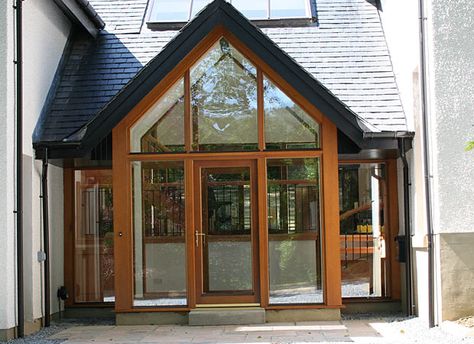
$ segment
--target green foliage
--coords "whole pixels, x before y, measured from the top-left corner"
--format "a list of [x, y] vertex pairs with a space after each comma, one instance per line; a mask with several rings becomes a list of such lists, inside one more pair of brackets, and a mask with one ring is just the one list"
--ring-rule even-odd
[[468, 151], [473, 150], [474, 148], [474, 141], [471, 141], [467, 143], [465, 150]]

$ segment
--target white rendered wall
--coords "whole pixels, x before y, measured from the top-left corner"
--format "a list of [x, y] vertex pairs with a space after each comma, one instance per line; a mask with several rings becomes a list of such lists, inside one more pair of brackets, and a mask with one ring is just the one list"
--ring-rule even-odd
[[435, 194], [433, 209], [436, 216], [435, 229], [437, 233], [459, 233], [474, 232], [474, 157], [474, 153], [463, 151], [467, 141], [474, 140], [474, 118], [473, 114], [474, 104], [474, 2], [467, 0], [450, 1], [446, 0], [432, 0], [431, 10], [428, 15], [430, 46], [430, 78], [429, 82], [430, 102], [430, 116], [433, 122], [432, 133], [433, 149], [432, 153]]
[[[71, 25], [54, 3], [49, 0], [33, 0], [23, 2], [24, 68], [24, 129], [23, 133], [24, 193], [24, 261], [25, 295], [25, 321], [30, 322], [42, 316], [42, 264], [37, 261], [37, 252], [42, 250], [40, 183], [41, 163], [35, 160], [32, 145], [32, 135], [65, 46]], [[15, 205], [15, 113], [14, 102], [15, 98], [14, 42], [13, 0], [0, 1], [0, 77], [2, 81], [0, 88], [0, 192], [3, 202], [0, 212], [0, 271], [0, 276], [4, 277], [3, 283], [0, 289], [0, 330], [13, 328], [16, 324], [16, 253], [15, 218], [13, 212]], [[50, 184], [52, 197], [51, 204], [52, 257], [52, 312], [58, 311], [55, 295], [57, 287], [63, 283], [63, 239], [62, 169], [51, 168]]]
[[14, 137], [14, 98], [13, 33], [12, 1], [0, 1], [0, 81], [0, 136], [0, 195], [2, 202], [0, 209], [0, 275], [2, 279], [2, 286], [0, 290], [0, 330], [15, 328], [16, 314], [16, 254], [14, 206], [14, 153], [13, 149]]
[[[25, 321], [32, 321], [43, 316], [43, 263], [38, 263], [37, 252], [43, 250], [42, 237], [41, 196], [41, 162], [34, 159], [34, 154], [32, 144], [32, 135], [42, 109], [65, 47], [71, 27], [70, 23], [53, 1], [47, 0], [33, 0], [23, 2], [24, 24], [23, 28], [24, 50], [24, 125], [23, 136], [25, 173], [24, 198], [25, 211], [24, 216], [25, 248], [24, 273], [25, 279]], [[63, 245], [62, 234], [63, 230], [62, 169], [51, 167], [49, 172], [50, 200], [51, 289], [51, 313], [57, 312], [58, 305], [56, 297], [56, 289], [63, 284]]]
[[419, 46], [418, 23], [418, 0], [381, 0], [381, 11], [379, 11], [392, 63], [404, 110], [407, 116], [409, 130], [413, 130], [414, 126], [413, 121], [416, 104], [414, 104], [415, 98], [413, 86], [413, 73], [417, 71], [419, 63]]

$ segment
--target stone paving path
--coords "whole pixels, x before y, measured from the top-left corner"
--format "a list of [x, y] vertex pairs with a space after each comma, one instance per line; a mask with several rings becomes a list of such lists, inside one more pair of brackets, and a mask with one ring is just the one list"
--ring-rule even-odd
[[432, 333], [431, 337], [424, 335], [417, 330], [410, 330], [410, 325], [406, 330], [382, 319], [375, 320], [350, 320], [323, 322], [282, 323], [273, 323], [261, 325], [233, 326], [212, 326], [202, 327], [180, 326], [77, 326], [69, 328], [53, 335], [48, 338], [56, 343], [73, 344], [105, 344], [116, 344], [189, 343], [212, 344], [240, 343], [244, 344], [259, 343], [275, 344], [284, 343], [338, 343], [342, 342], [361, 343], [452, 343], [471, 343], [470, 339], [453, 337], [443, 333]]

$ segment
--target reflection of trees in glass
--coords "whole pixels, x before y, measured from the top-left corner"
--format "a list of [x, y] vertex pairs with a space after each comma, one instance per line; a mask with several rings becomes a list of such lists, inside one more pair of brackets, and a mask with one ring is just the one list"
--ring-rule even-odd
[[211, 147], [215, 150], [233, 150], [232, 146], [237, 150], [256, 149], [258, 140], [257, 127], [257, 95], [256, 68], [236, 50], [223, 38], [191, 69], [191, 99], [193, 119], [193, 144], [195, 150], [207, 150], [206, 145], [220, 145]]
[[319, 148], [319, 124], [298, 105], [295, 103], [274, 84], [265, 77], [264, 82], [265, 126], [265, 132], [267, 149], [311, 148]]

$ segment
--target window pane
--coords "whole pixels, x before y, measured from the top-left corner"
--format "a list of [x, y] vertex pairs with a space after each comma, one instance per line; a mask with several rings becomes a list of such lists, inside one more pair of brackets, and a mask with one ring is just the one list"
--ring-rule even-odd
[[309, 159], [268, 159], [267, 168], [268, 187], [267, 192], [269, 248], [270, 304], [294, 304], [323, 303], [320, 227], [320, 197], [319, 158]]
[[298, 149], [319, 148], [319, 124], [299, 106], [295, 103], [287, 96], [274, 84], [268, 79], [264, 77], [264, 100], [265, 122], [265, 132], [266, 148], [270, 150]]
[[140, 119], [131, 129], [131, 152], [153, 153], [158, 152], [179, 152], [185, 150], [184, 141], [184, 83], [182, 78], [177, 83], [170, 88]]
[[308, 0], [294, 0], [290, 1], [286, 0], [271, 0], [270, 5], [271, 10], [270, 15], [272, 19], [281, 18], [289, 18], [308, 17], [306, 6]]
[[386, 235], [384, 226], [385, 220], [384, 204], [386, 204], [385, 175], [385, 166], [381, 164], [359, 164], [355, 165], [339, 165], [340, 214], [340, 234], [342, 281], [342, 297], [375, 297], [388, 296], [386, 288], [389, 284], [387, 280], [387, 272], [385, 244]]
[[164, 22], [168, 21], [175, 22], [181, 22], [189, 20], [190, 0], [154, 0], [153, 7], [150, 19], [151, 22]]
[[191, 16], [193, 17], [208, 4], [213, 0], [193, 0], [192, 3], [192, 12]]
[[232, 0], [231, 2], [233, 6], [237, 8], [243, 15], [250, 19], [268, 19], [268, 0]]
[[134, 162], [132, 166], [133, 180], [133, 215], [134, 237], [134, 274], [135, 278], [134, 299], [134, 306], [183, 306], [187, 304], [186, 291], [185, 219], [184, 178], [184, 162]]
[[202, 199], [202, 223], [204, 236], [203, 243], [203, 262], [204, 292], [229, 291], [252, 292], [252, 272], [251, 205], [250, 167], [228, 167], [226, 168], [204, 168], [201, 173]]
[[257, 116], [257, 95], [256, 68], [222, 37], [191, 70], [191, 97], [193, 128], [193, 151], [231, 151], [254, 150], [258, 149]]
[[74, 262], [74, 301], [79, 303], [88, 302], [114, 302], [114, 263], [112, 185], [112, 170], [84, 170], [75, 172], [75, 208], [76, 212]]

